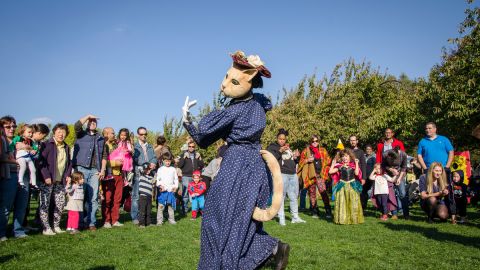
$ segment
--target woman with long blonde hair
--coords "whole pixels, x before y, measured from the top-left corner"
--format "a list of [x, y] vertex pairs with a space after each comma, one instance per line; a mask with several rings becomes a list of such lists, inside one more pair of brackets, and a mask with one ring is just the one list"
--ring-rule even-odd
[[449, 192], [446, 173], [441, 163], [433, 162], [430, 167], [426, 175], [421, 175], [419, 182], [419, 187], [421, 195], [421, 205], [422, 209], [426, 212], [427, 216], [427, 222], [432, 223], [434, 217], [438, 217], [442, 220], [447, 220], [449, 215], [447, 206], [448, 200], [448, 196]]

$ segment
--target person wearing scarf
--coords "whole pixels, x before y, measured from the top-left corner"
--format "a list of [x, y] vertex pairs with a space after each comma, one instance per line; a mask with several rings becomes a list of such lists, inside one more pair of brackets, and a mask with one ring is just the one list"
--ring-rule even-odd
[[[362, 191], [362, 185], [361, 181], [362, 177], [362, 173], [359, 167], [359, 160], [355, 158], [353, 153], [349, 148], [344, 150], [341, 150], [333, 160], [329, 172], [331, 175], [333, 182], [332, 192], [336, 200], [334, 212], [334, 223], [339, 224], [360, 224], [364, 222], [363, 210], [360, 200], [360, 195]], [[338, 159], [341, 159], [340, 163], [336, 163]]]
[[302, 151], [297, 170], [299, 180], [305, 189], [307, 189], [310, 197], [310, 210], [312, 214], [312, 217], [319, 218], [319, 212], [316, 195], [318, 189], [325, 207], [326, 215], [327, 219], [332, 217], [331, 208], [329, 198], [326, 190], [326, 186], [325, 182], [328, 178], [328, 167], [330, 163], [330, 158], [325, 148], [320, 147], [320, 141], [318, 135], [313, 135], [310, 140], [310, 145]]

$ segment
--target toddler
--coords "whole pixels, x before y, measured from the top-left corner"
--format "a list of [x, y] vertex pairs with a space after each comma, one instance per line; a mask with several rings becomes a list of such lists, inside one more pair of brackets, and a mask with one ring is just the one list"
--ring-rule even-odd
[[[467, 195], [467, 187], [464, 183], [464, 172], [460, 170], [452, 172], [453, 181], [452, 186], [453, 197], [455, 201], [456, 213], [460, 218], [457, 223], [464, 223], [466, 222]], [[457, 222], [456, 215], [452, 214], [452, 224]]]
[[191, 198], [192, 208], [192, 220], [196, 219], [198, 213], [203, 214], [202, 212], [204, 208], [205, 198], [204, 199], [204, 194], [206, 190], [206, 186], [204, 182], [202, 181], [201, 180], [201, 172], [197, 170], [195, 171], [194, 171], [192, 175], [193, 181], [188, 184], [188, 191]]
[[372, 172], [368, 179], [374, 181], [374, 193], [375, 199], [377, 206], [381, 212], [381, 216], [380, 219], [384, 221], [388, 219], [388, 209], [389, 189], [388, 182], [393, 182], [394, 180], [387, 174], [383, 172], [380, 164], [375, 164]]
[[[36, 177], [36, 170], [33, 158], [37, 153], [38, 149], [37, 145], [33, 143], [32, 136], [33, 138], [33, 130], [32, 126], [28, 125], [22, 125], [19, 132], [20, 136], [15, 136], [10, 145], [10, 150], [12, 151], [16, 150], [16, 159], [19, 165], [18, 182], [20, 186], [24, 186], [24, 176], [28, 167], [30, 175], [30, 184], [35, 188], [37, 188]], [[25, 145], [19, 148], [17, 147], [17, 143], [22, 143]]]
[[133, 150], [133, 146], [132, 138], [128, 129], [122, 128], [119, 132], [117, 142], [118, 145], [116, 149], [111, 152], [109, 156], [109, 160], [115, 160], [122, 163], [122, 172], [126, 180], [131, 181], [133, 177], [133, 155], [132, 157]]
[[79, 224], [80, 216], [80, 212], [83, 212], [84, 194], [83, 186], [84, 182], [84, 178], [83, 173], [79, 172], [73, 172], [71, 178], [67, 178], [66, 192], [68, 196], [68, 202], [65, 208], [68, 210], [67, 233], [74, 234], [78, 233]]
[[154, 177], [153, 175], [154, 171], [150, 167], [150, 163], [144, 163], [140, 172], [139, 183], [139, 212], [138, 216], [139, 224], [139, 228], [144, 228], [151, 224], [151, 210], [152, 206], [153, 186]]

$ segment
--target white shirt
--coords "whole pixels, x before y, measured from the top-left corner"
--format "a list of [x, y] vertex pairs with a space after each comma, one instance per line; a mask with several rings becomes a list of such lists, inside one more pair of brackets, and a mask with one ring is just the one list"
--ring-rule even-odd
[[392, 182], [392, 178], [386, 174], [381, 175], [377, 175], [375, 174], [370, 176], [370, 180], [374, 180], [375, 181], [374, 190], [374, 195], [384, 194], [388, 194], [389, 192], [388, 186], [388, 182]]
[[179, 182], [177, 173], [175, 168], [171, 166], [167, 167], [166, 166], [162, 166], [157, 170], [156, 181], [156, 186], [161, 187], [166, 191], [170, 192], [174, 192], [173, 191], [174, 188], [178, 188]]

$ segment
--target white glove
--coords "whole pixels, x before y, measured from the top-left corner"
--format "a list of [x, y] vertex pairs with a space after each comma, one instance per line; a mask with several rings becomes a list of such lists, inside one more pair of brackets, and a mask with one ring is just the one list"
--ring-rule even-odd
[[196, 100], [190, 101], [189, 102], [189, 97], [187, 95], [184, 106], [182, 108], [182, 121], [185, 123], [190, 123], [190, 114], [189, 109], [195, 105], [196, 105], [197, 101]]

